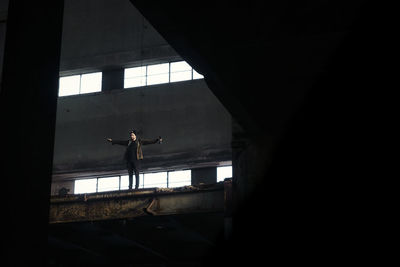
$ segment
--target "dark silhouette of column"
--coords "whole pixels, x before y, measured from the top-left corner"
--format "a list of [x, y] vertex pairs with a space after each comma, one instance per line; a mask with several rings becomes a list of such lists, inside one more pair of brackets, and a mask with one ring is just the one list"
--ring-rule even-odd
[[26, 266], [31, 265], [46, 266], [46, 260], [48, 215], [51, 179], [55, 125], [58, 91], [59, 65], [62, 29], [63, 7], [64, 2], [60, 0], [45, 2], [15, 0], [10, 2], [8, 12], [0, 104], [1, 129], [0, 134], [2, 158], [0, 165], [2, 184], [2, 212], [4, 236], [2, 242], [6, 249], [6, 257], [2, 257], [2, 266]]

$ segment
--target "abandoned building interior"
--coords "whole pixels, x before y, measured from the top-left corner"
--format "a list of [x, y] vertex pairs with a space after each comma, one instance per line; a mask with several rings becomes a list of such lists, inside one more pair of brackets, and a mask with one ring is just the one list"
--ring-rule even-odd
[[[6, 255], [1, 262], [11, 266], [37, 264], [41, 266], [109, 265], [114, 266], [226, 266], [244, 259], [249, 264], [278, 262], [282, 264], [297, 262], [339, 261], [343, 255], [334, 244], [350, 226], [334, 215], [345, 196], [338, 197], [338, 176], [343, 176], [346, 165], [354, 154], [355, 145], [343, 136], [343, 131], [352, 139], [354, 98], [366, 81], [361, 78], [373, 71], [365, 57], [366, 21], [359, 11], [363, 4], [332, 5], [329, 1], [300, 3], [287, 1], [246, 1], [240, 4], [213, 1], [72, 0], [42, 2], [11, 0], [0, 2], [0, 56], [2, 148], [1, 176], [5, 183], [3, 197], [5, 221], [4, 231], [11, 236], [3, 239]], [[160, 142], [143, 147], [138, 189], [128, 189], [128, 173], [124, 159], [125, 147], [110, 144], [106, 139], [127, 140], [132, 129], [143, 139], [163, 138]], [[342, 253], [348, 244], [341, 244]]]

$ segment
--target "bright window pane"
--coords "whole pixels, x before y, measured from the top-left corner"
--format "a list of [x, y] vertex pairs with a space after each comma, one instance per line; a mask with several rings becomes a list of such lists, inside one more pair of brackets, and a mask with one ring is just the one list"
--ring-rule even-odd
[[169, 182], [168, 187], [179, 187], [187, 185], [191, 185], [191, 170], [185, 170], [181, 171], [175, 171], [169, 172], [168, 177]]
[[144, 188], [144, 174], [139, 174], [139, 188]]
[[168, 83], [169, 81], [169, 75], [167, 72], [166, 74], [162, 74], [147, 76], [147, 85], [152, 85], [157, 84]]
[[131, 78], [135, 77], [146, 76], [146, 66], [143, 66], [139, 67], [129, 68], [125, 69], [124, 74], [124, 78]]
[[120, 189], [123, 190], [129, 189], [129, 179], [128, 175], [124, 176], [121, 176], [121, 184]]
[[79, 94], [80, 82], [80, 75], [75, 75], [73, 76], [61, 77], [59, 80], [59, 96], [62, 96], [75, 95]]
[[[123, 176], [121, 176], [121, 190], [125, 190], [129, 189], [129, 176], [127, 175]], [[139, 188], [143, 188], [143, 174], [139, 174]], [[135, 186], [135, 174], [133, 177], [133, 181], [132, 188], [136, 187]]]
[[140, 66], [142, 67], [126, 68], [124, 74], [124, 88], [138, 87], [147, 85], [146, 84], [146, 66]]
[[143, 77], [127, 78], [124, 81], [124, 88], [128, 88], [144, 86], [146, 85], [146, 78], [144, 75]]
[[93, 179], [89, 179], [75, 180], [74, 191], [75, 194], [90, 193], [96, 192], [97, 179], [95, 178]]
[[82, 94], [86, 93], [99, 92], [101, 91], [102, 79], [102, 73], [100, 72], [96, 72], [98, 73], [83, 74], [81, 78], [81, 86], [80, 93]]
[[180, 81], [191, 80], [192, 78], [192, 72], [190, 71], [180, 71], [182, 72], [178, 72], [172, 73], [171, 71], [170, 82], [176, 82]]
[[193, 79], [200, 79], [204, 78], [204, 76], [200, 74], [193, 69]]
[[160, 84], [169, 82], [169, 63], [165, 63], [161, 64], [151, 65], [147, 66], [147, 85]]
[[175, 82], [180, 81], [191, 80], [192, 78], [192, 69], [190, 65], [187, 62], [183, 61], [178, 61], [180, 62], [175, 62], [171, 63], [171, 67], [170, 82]]
[[144, 188], [158, 187], [162, 187], [166, 188], [167, 186], [167, 172], [160, 172], [158, 173], [146, 173], [144, 176]]
[[180, 62], [172, 62], [171, 65], [171, 73], [175, 72], [190, 71], [191, 71], [192, 68], [191, 67], [187, 62], [183, 61], [178, 61]]
[[223, 181], [226, 178], [232, 178], [232, 166], [225, 166], [223, 167], [217, 167], [217, 182]]
[[104, 178], [99, 178], [98, 181], [98, 192], [111, 191], [115, 190], [119, 190], [119, 177], [108, 177]]
[[165, 63], [161, 64], [151, 65], [147, 66], [147, 75], [153, 75], [169, 73], [169, 63]]

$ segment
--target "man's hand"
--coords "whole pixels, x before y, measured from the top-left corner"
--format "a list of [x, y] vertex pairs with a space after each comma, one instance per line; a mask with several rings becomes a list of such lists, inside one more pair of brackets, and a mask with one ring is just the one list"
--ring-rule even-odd
[[112, 142], [112, 139], [111, 138], [107, 138], [107, 141]]

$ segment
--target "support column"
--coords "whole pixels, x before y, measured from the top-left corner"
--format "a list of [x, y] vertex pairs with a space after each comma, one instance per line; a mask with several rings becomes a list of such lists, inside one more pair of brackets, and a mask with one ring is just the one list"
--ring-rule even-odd
[[124, 69], [120, 68], [116, 69], [104, 70], [102, 74], [102, 91], [109, 91], [117, 89], [123, 89], [124, 87]]
[[205, 184], [211, 184], [216, 183], [217, 179], [217, 172], [216, 167], [208, 167], [204, 168], [200, 168], [192, 169], [192, 185], [198, 185], [202, 183]]
[[0, 114], [1, 124], [0, 139], [2, 143], [2, 159], [0, 163], [0, 171], [3, 183], [2, 187], [3, 207], [7, 208], [2, 212], [3, 223], [4, 237], [3, 242], [6, 248], [6, 259], [1, 261], [7, 265], [18, 266], [46, 265], [47, 232], [54, 138], [59, 72], [59, 65], [62, 29], [63, 7], [63, 0], [58, 0], [46, 2], [14, 0], [9, 2], [2, 81], [2, 88], [0, 96]]

